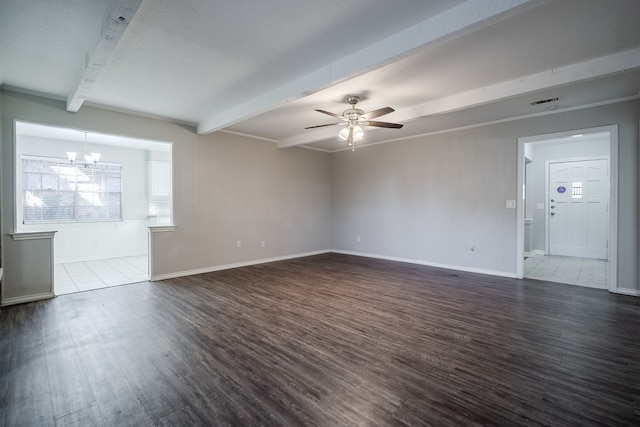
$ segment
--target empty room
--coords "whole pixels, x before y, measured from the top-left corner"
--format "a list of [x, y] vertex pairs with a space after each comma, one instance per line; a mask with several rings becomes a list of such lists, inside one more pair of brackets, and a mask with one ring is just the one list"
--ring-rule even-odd
[[9, 0], [0, 2], [0, 426], [373, 425], [379, 426], [466, 425], [640, 425], [640, 24], [640, 3], [634, 0], [519, 0], [295, 1]]

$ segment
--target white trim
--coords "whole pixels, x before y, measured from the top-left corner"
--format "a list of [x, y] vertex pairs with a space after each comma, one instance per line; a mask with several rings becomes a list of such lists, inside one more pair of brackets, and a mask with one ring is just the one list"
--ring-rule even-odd
[[170, 273], [155, 275], [150, 277], [149, 281], [157, 281], [175, 278], [206, 273], [230, 269], [255, 265], [298, 258], [323, 254], [333, 252], [330, 250], [320, 250], [311, 252], [294, 254], [290, 255], [275, 257], [253, 260], [221, 265]]
[[609, 289], [611, 290], [609, 291], [617, 294], [633, 296], [640, 296], [640, 290], [636, 289], [622, 288], [617, 288], [613, 289]]
[[48, 293], [45, 293], [25, 296], [8, 298], [2, 300], [1, 306], [3, 307], [11, 305], [19, 304], [36, 301], [47, 299], [55, 298], [57, 296], [52, 292]]
[[252, 139], [256, 139], [277, 144], [278, 140], [273, 139], [259, 136], [240, 132], [233, 131], [226, 129], [221, 129], [216, 132], [218, 132], [225, 133], [242, 137], [250, 138]]
[[527, 257], [533, 257], [537, 255], [541, 255], [543, 256], [547, 254], [544, 252], [546, 251], [537, 249], [530, 252], [524, 252], [524, 256]]
[[609, 291], [614, 292], [618, 287], [618, 281], [617, 277], [618, 267], [618, 258], [617, 254], [618, 246], [618, 183], [619, 176], [618, 155], [618, 124], [610, 125], [610, 150], [609, 154], [610, 160], [610, 168], [609, 221], [609, 244], [608, 253], [609, 269], [608, 267], [609, 275], [608, 279], [609, 287]]
[[511, 278], [516, 278], [516, 275], [512, 272], [493, 270], [472, 268], [456, 265], [438, 263], [430, 262], [422, 260], [397, 257], [375, 254], [350, 251], [334, 250], [329, 251], [334, 253], [380, 259], [415, 264], [444, 269], [489, 275]]
[[518, 138], [517, 157], [517, 168], [516, 173], [517, 177], [516, 188], [516, 259], [516, 272], [515, 277], [521, 280], [524, 276], [524, 255], [525, 238], [524, 233], [525, 223], [524, 183], [525, 185], [525, 147], [523, 138]]
[[162, 226], [148, 226], [149, 232], [153, 233], [164, 232], [174, 232], [177, 226], [173, 225], [164, 225]]
[[0, 91], [13, 92], [19, 94], [43, 98], [62, 102], [66, 102], [66, 96], [55, 95], [49, 93], [32, 90], [3, 83], [4, 84], [0, 84]]
[[[145, 113], [118, 107], [95, 103], [88, 101], [84, 101], [83, 106], [89, 107], [121, 114], [131, 115], [142, 118], [180, 125], [192, 128], [194, 133], [195, 133], [197, 127], [197, 123], [173, 118], [166, 116]], [[44, 95], [39, 95], [35, 92], [34, 96], [46, 96]]]
[[40, 232], [22, 232], [10, 233], [10, 235], [14, 241], [30, 240], [53, 239], [55, 234], [58, 231], [42, 231]]
[[298, 146], [298, 147], [312, 150], [326, 153], [331, 153], [336, 152], [336, 150], [332, 151], [330, 150], [313, 147], [312, 147], [308, 145], [300, 145], [302, 146]]

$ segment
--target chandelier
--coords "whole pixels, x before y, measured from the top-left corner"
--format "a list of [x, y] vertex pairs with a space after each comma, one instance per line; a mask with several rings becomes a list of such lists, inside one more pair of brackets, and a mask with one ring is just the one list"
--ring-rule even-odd
[[96, 152], [90, 153], [87, 152], [87, 132], [84, 132], [84, 151], [82, 161], [76, 162], [77, 152], [66, 152], [68, 160], [71, 164], [78, 164], [82, 165], [86, 168], [88, 168], [96, 165], [100, 158], [101, 154]]

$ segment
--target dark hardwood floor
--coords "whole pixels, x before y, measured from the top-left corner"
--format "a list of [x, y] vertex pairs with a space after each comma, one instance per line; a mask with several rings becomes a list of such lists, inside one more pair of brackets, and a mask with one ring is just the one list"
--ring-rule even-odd
[[329, 254], [169, 280], [101, 289], [3, 309], [0, 315], [0, 419], [8, 426], [54, 425], [77, 426], [306, 425], [329, 426], [352, 425], [456, 425], [640, 425], [640, 300], [593, 289], [531, 280], [515, 280], [335, 254]]

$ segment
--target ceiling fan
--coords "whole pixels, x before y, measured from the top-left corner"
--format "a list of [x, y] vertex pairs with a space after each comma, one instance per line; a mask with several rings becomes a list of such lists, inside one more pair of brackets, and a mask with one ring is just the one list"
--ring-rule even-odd
[[307, 127], [304, 129], [310, 129], [338, 125], [346, 125], [339, 133], [338, 137], [343, 140], [348, 142], [354, 151], [355, 149], [355, 142], [363, 139], [364, 133], [362, 126], [367, 126], [399, 129], [404, 126], [401, 124], [377, 121], [371, 120], [390, 113], [396, 110], [390, 107], [386, 107], [371, 111], [366, 113], [362, 110], [355, 107], [360, 100], [359, 96], [348, 96], [347, 101], [352, 107], [343, 112], [342, 115], [319, 109], [314, 110], [321, 113], [326, 114], [341, 120], [340, 122], [326, 124]]

